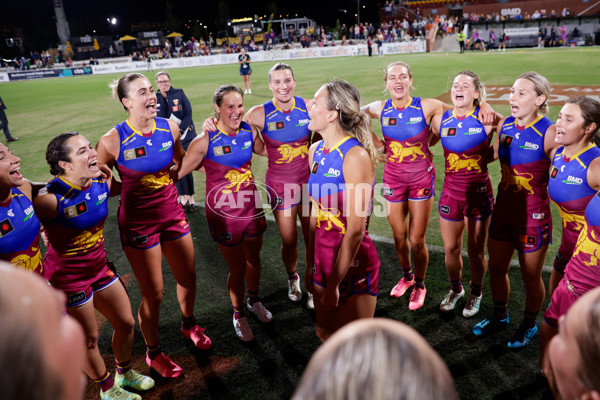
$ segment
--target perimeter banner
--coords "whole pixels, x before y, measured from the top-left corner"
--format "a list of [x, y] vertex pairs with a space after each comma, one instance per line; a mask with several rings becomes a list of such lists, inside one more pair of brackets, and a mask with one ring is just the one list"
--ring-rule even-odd
[[[9, 81], [22, 80], [38, 79], [45, 78], [62, 77], [84, 75], [92, 74], [93, 72], [92, 68], [88, 67], [77, 67], [73, 68], [51, 69], [44, 69], [24, 71], [10, 72], [6, 73]], [[4, 81], [0, 75], [0, 82]]]
[[[46, 69], [0, 73], [0, 83], [9, 81], [71, 76], [94, 74], [105, 74], [138, 71], [143, 71], [204, 66], [228, 64], [238, 64], [238, 53], [231, 54], [219, 54], [207, 56], [178, 58], [130, 62], [104, 64], [81, 67], [57, 69]], [[357, 45], [316, 47], [283, 50], [248, 52], [253, 61], [278, 61], [316, 58], [365, 56], [369, 53], [366, 44]], [[411, 42], [383, 43], [383, 54], [421, 53], [426, 51], [425, 40], [416, 40]]]

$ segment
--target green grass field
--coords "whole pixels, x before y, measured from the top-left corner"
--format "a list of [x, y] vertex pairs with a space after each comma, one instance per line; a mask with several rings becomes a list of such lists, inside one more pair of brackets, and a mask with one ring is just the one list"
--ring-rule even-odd
[[[280, 241], [274, 221], [270, 221], [263, 245], [263, 274], [261, 292], [265, 305], [274, 313], [274, 322], [268, 326], [260, 325], [254, 318], [249, 321], [257, 339], [247, 346], [236, 338], [231, 325], [231, 308], [226, 289], [227, 266], [207, 231], [204, 217], [201, 212], [190, 216], [195, 244], [198, 276], [197, 317], [215, 344], [209, 352], [197, 351], [184, 343], [179, 334], [179, 315], [172, 276], [165, 265], [165, 296], [161, 320], [161, 343], [166, 353], [186, 369], [186, 376], [170, 381], [159, 379], [157, 388], [145, 395], [145, 399], [216, 398], [244, 399], [249, 398], [274, 399], [289, 398], [307, 363], [319, 343], [314, 334], [314, 315], [302, 306], [294, 305], [286, 299], [287, 282], [279, 253]], [[392, 245], [386, 242], [376, 243], [381, 260], [380, 291], [376, 315], [406, 322], [420, 332], [448, 363], [462, 399], [551, 398], [537, 366], [538, 339], [521, 352], [509, 352], [502, 342], [511, 335], [520, 320], [523, 301], [522, 283], [517, 267], [511, 270], [512, 293], [509, 309], [512, 321], [509, 330], [490, 338], [476, 339], [470, 332], [474, 323], [492, 311], [487, 278], [481, 312], [473, 320], [465, 320], [460, 312], [441, 315], [438, 305], [448, 288], [437, 215], [435, 206], [428, 230], [428, 243], [433, 246], [427, 280], [428, 293], [424, 308], [415, 313], [408, 311], [406, 298], [392, 299], [387, 295], [399, 277], [399, 269]], [[587, 48], [514, 50], [503, 53], [439, 53], [396, 56], [317, 59], [291, 62], [297, 81], [296, 94], [308, 98], [324, 83], [335, 77], [346, 79], [358, 87], [364, 104], [384, 98], [383, 73], [386, 65], [397, 59], [410, 63], [414, 77], [413, 96], [438, 97], [447, 91], [454, 75], [465, 68], [476, 72], [487, 86], [510, 86], [519, 74], [533, 69], [547, 77], [554, 86], [590, 85], [600, 81], [600, 71], [595, 66], [600, 55], [600, 48]], [[46, 145], [53, 136], [64, 131], [77, 130], [95, 144], [101, 135], [126, 118], [124, 110], [111, 96], [108, 83], [119, 76], [100, 75], [68, 78], [13, 82], [0, 85], [0, 93], [7, 105], [11, 131], [20, 141], [11, 144], [11, 150], [22, 159], [21, 172], [31, 180], [46, 180], [50, 177], [44, 156]], [[196, 127], [212, 112], [212, 93], [223, 83], [242, 84], [236, 65], [171, 70], [173, 85], [184, 89], [193, 107]], [[117, 201], [113, 198], [105, 232], [107, 251], [127, 281], [134, 311], [140, 305], [139, 290], [119, 244], [115, 214]], [[246, 110], [273, 97], [267, 86], [267, 72], [274, 63], [253, 63], [253, 94], [245, 97]], [[137, 329], [134, 350], [134, 366], [146, 373], [143, 339]], [[371, 219], [370, 233], [390, 239], [391, 231], [385, 217]], [[112, 369], [110, 343], [111, 327], [107, 323], [102, 329], [100, 341], [101, 349]], [[443, 180], [443, 154], [441, 145], [433, 147], [438, 174], [436, 184], [439, 195]], [[560, 222], [555, 212], [554, 244], [548, 251], [545, 265], [551, 265], [560, 237]], [[264, 180], [266, 159], [255, 156], [253, 168], [257, 180]], [[204, 176], [196, 173], [197, 201], [203, 203]], [[495, 188], [499, 179], [499, 163], [489, 165]], [[506, 103], [492, 105], [499, 113], [508, 114]], [[554, 120], [561, 106], [551, 106], [549, 117]], [[91, 383], [87, 398], [97, 398], [97, 390]], [[299, 271], [305, 267], [300, 243]], [[464, 281], [468, 281], [468, 260], [466, 260]], [[143, 72], [153, 81], [155, 72]], [[379, 167], [378, 182], [383, 173]]]

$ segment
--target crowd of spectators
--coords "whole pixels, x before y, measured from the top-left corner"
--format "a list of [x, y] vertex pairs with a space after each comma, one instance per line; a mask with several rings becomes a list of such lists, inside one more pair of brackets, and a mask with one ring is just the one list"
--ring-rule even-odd
[[[465, 14], [463, 20], [453, 16], [437, 15], [422, 16], [419, 8], [414, 9], [412, 21], [405, 18], [395, 18], [401, 6], [408, 8], [410, 4], [406, 1], [386, 0], [384, 8], [386, 18], [378, 26], [367, 21], [349, 26], [343, 24], [336, 30], [327, 32], [323, 26], [316, 28], [301, 28], [297, 31], [291, 30], [277, 34], [273, 29], [264, 34], [263, 43], [256, 43], [254, 31], [242, 35], [235, 41], [224, 39], [218, 46], [210, 34], [209, 39], [191, 37], [187, 42], [181, 37], [175, 37], [172, 44], [168, 38], [159, 48], [139, 50], [135, 48], [131, 55], [132, 61], [213, 55], [214, 52], [239, 53], [242, 47], [251, 52], [262, 50], [266, 51], [274, 49], [278, 43], [284, 49], [294, 48], [297, 44], [302, 48], [313, 46], [322, 47], [340, 45], [351, 45], [361, 42], [373, 41], [380, 48], [383, 43], [414, 40], [424, 36], [437, 23], [437, 35], [441, 38], [459, 31], [465, 23], [489, 23], [506, 21], [539, 20], [570, 17], [571, 13], [567, 7], [563, 8], [559, 15], [554, 9], [548, 13], [546, 9], [535, 10], [532, 14], [502, 15], [498, 13], [486, 14]], [[8, 66], [23, 70], [52, 67], [55, 63], [67, 65], [74, 63], [60, 48], [54, 56], [47, 50], [40, 52], [31, 52], [29, 56], [5, 61], [2, 66]], [[565, 25], [548, 27], [544, 24], [539, 33], [538, 47], [567, 45]], [[498, 45], [495, 37], [483, 38], [479, 36], [476, 30], [472, 30], [471, 35], [465, 42], [467, 49], [488, 49]], [[99, 62], [92, 58], [89, 64], [93, 65]], [[110, 57], [114, 56], [115, 52], [111, 45]], [[577, 32], [570, 34], [575, 37]]]
[[570, 8], [564, 7], [559, 15], [553, 8], [549, 14], [546, 9], [535, 10], [531, 15], [527, 10], [524, 14], [519, 13], [512, 15], [508, 14], [504, 15], [497, 13], [487, 14], [476, 14], [478, 13], [465, 14], [466, 21], [473, 23], [484, 23], [510, 21], [521, 21], [540, 20], [547, 19], [566, 18], [571, 16]]

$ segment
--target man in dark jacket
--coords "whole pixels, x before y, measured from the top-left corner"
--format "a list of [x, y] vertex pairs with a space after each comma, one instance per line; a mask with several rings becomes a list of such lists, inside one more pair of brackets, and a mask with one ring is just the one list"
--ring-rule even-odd
[[6, 106], [0, 97], [0, 129], [3, 129], [4, 134], [6, 138], [7, 142], [11, 142], [16, 141], [19, 139], [17, 138], [13, 138], [10, 133], [8, 126], [8, 121], [5, 112]]
[[[186, 151], [196, 134], [192, 119], [192, 109], [190, 103], [182, 89], [178, 89], [171, 86], [171, 79], [168, 71], [159, 71], [156, 76], [156, 83], [158, 87], [157, 100], [157, 116], [160, 117], [174, 120], [179, 126], [181, 133], [181, 144]], [[190, 173], [177, 182], [176, 185], [181, 203], [188, 212], [192, 213], [198, 211], [199, 207], [196, 204], [194, 198], [194, 183], [192, 173]]]

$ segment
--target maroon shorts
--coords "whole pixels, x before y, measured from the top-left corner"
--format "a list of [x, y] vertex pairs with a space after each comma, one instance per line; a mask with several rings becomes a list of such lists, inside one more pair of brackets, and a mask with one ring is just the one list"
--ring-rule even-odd
[[550, 303], [543, 316], [545, 322], [549, 325], [555, 328], [558, 328], [558, 321], [560, 316], [564, 315], [575, 302], [583, 295], [576, 289], [573, 286], [566, 278], [563, 278], [553, 293]]
[[[354, 295], [365, 294], [369, 294], [374, 296], [378, 296], [379, 267], [372, 270], [355, 274], [348, 272], [338, 287], [340, 295], [340, 300]], [[322, 287], [326, 287], [326, 282], [322, 279], [317, 279], [313, 276], [313, 282]]]
[[391, 202], [403, 202], [409, 200], [416, 201], [427, 200], [435, 195], [435, 169], [432, 167], [431, 169], [420, 174], [411, 175], [407, 182], [402, 182], [402, 180], [397, 180], [384, 176], [384, 180], [382, 190], [384, 197]]
[[308, 201], [307, 187], [305, 185], [294, 183], [284, 183], [272, 181], [268, 181], [266, 189], [269, 203], [273, 209], [282, 210], [288, 209], [303, 202], [303, 200]]
[[225, 217], [212, 212], [207, 207], [206, 212], [206, 216], [212, 238], [216, 243], [226, 246], [235, 246], [240, 244], [244, 238], [258, 236], [264, 233], [266, 229], [266, 221], [263, 214], [253, 219]]
[[[73, 273], [73, 269], [67, 268], [50, 268], [54, 271], [46, 277], [51, 285], [55, 288], [61, 290], [66, 294], [68, 307], [77, 307], [87, 303], [93, 298], [93, 293], [108, 288], [118, 280], [118, 275], [111, 262], [105, 258], [103, 263], [99, 267], [85, 266], [81, 268], [82, 272], [79, 276]], [[49, 265], [53, 266], [55, 260], [46, 256], [45, 262]], [[66, 269], [70, 270], [70, 272], [62, 271]]]
[[163, 241], [175, 240], [186, 235], [190, 232], [190, 228], [187, 217], [183, 214], [181, 219], [175, 219], [156, 224], [149, 222], [130, 222], [124, 226], [119, 226], [122, 245], [144, 250], [151, 248], [159, 244]]
[[514, 247], [517, 251], [526, 253], [535, 251], [545, 245], [551, 243], [552, 233], [552, 225], [549, 223], [539, 226], [533, 227], [520, 227], [508, 221], [500, 221], [492, 216], [489, 232], [489, 236], [494, 240], [508, 242], [512, 242]]
[[463, 221], [465, 217], [477, 220], [485, 220], [491, 215], [494, 204], [494, 198], [493, 193], [476, 193], [472, 195], [467, 195], [465, 199], [459, 200], [449, 195], [442, 191], [442, 193], [438, 205], [439, 214], [441, 218], [452, 221]]

